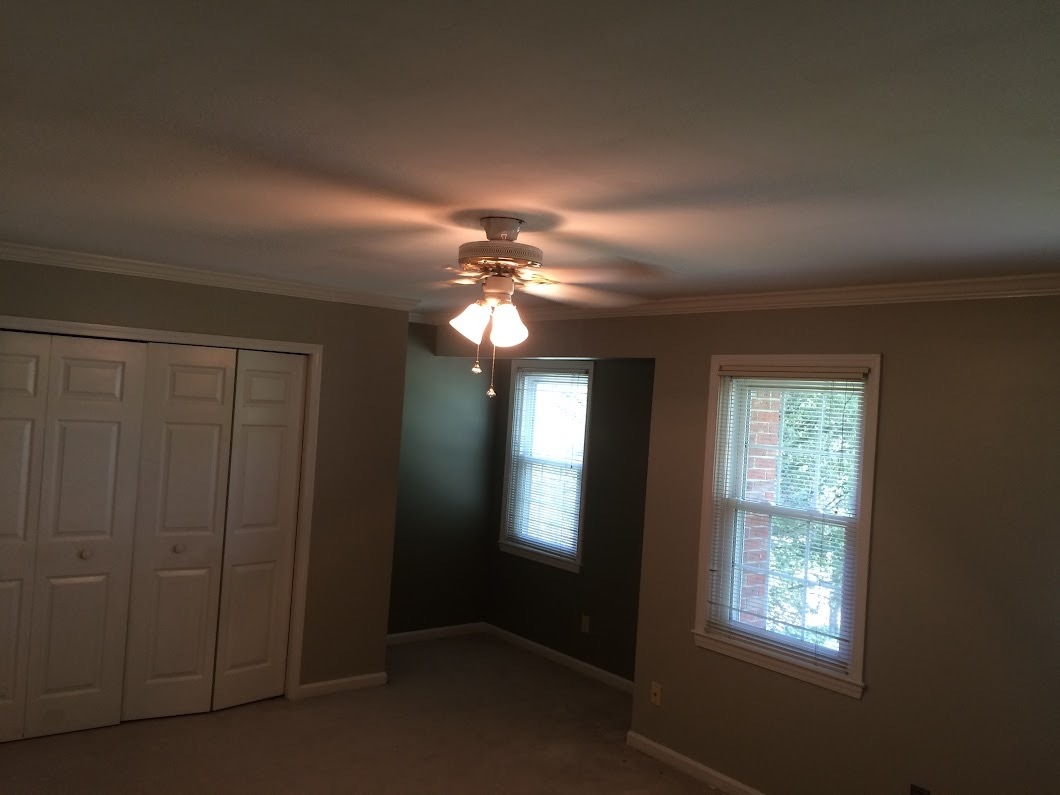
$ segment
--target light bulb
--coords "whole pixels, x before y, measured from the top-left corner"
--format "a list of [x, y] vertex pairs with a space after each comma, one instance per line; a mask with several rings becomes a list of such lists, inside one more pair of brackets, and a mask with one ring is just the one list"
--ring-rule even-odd
[[498, 304], [493, 311], [493, 319], [490, 340], [496, 347], [508, 347], [516, 345], [528, 338], [528, 330], [521, 320], [515, 306], [509, 301], [505, 301]]
[[491, 310], [489, 306], [483, 299], [469, 305], [461, 314], [449, 321], [451, 326], [476, 345], [480, 343], [486, 327], [490, 320]]

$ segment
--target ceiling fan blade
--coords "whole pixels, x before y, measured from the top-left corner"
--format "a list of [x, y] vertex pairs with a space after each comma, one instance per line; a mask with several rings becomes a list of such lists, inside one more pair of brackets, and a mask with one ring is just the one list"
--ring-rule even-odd
[[557, 302], [585, 306], [602, 307], [617, 307], [634, 305], [643, 301], [640, 297], [569, 284], [540, 284], [528, 283], [521, 286], [525, 292]]
[[453, 274], [449, 281], [450, 284], [474, 284], [478, 282], [488, 274], [488, 271], [481, 269], [467, 268], [449, 265], [443, 266], [445, 271]]
[[269, 240], [271, 244], [306, 246], [331, 247], [347, 244], [380, 242], [389, 243], [394, 240], [404, 240], [411, 237], [437, 233], [439, 226], [425, 223], [411, 222], [406, 224], [392, 223], [380, 223], [376, 224], [352, 222], [348, 223], [309, 224], [303, 223], [286, 225], [274, 224], [226, 230], [224, 234], [234, 239]]
[[438, 208], [444, 206], [443, 198], [417, 184], [412, 179], [396, 178], [393, 173], [365, 164], [363, 157], [293, 148], [289, 143], [276, 137], [262, 134], [255, 138], [244, 136], [217, 134], [201, 126], [191, 126], [179, 131], [184, 138], [226, 156], [266, 167], [278, 172], [357, 193], [363, 193], [393, 202], [425, 208]]
[[583, 211], [600, 212], [628, 211], [637, 212], [657, 212], [665, 210], [736, 209], [828, 199], [835, 200], [855, 194], [857, 189], [849, 180], [821, 174], [804, 174], [778, 177], [752, 177], [742, 180], [730, 180], [726, 182], [696, 183], [655, 191], [619, 194], [574, 204], [571, 208]]
[[549, 233], [549, 237], [554, 239], [563, 246], [590, 253], [593, 257], [602, 260], [606, 265], [616, 263], [637, 263], [651, 267], [661, 267], [649, 265], [648, 260], [651, 256], [644, 251], [631, 247], [625, 243], [619, 243], [611, 239], [597, 237], [566, 229], [558, 229]]
[[546, 279], [567, 284], [603, 284], [656, 282], [667, 278], [672, 275], [670, 270], [661, 266], [632, 259], [621, 258], [595, 265], [572, 267], [545, 267], [537, 271]]

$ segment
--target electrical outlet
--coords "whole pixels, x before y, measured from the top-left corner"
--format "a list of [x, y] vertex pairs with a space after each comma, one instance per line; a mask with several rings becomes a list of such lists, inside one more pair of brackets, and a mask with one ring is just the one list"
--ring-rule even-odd
[[653, 681], [652, 680], [650, 688], [650, 700], [653, 705], [657, 706], [661, 706], [662, 692], [662, 687], [660, 683]]
[[930, 790], [924, 787], [914, 784], [910, 784], [910, 795], [931, 795]]
[[590, 616], [587, 614], [582, 614], [580, 621], [580, 630], [582, 634], [590, 634]]

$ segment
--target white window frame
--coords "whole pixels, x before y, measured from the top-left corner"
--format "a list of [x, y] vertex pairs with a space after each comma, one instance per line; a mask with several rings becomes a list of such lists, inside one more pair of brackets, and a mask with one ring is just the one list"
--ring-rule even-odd
[[[865, 625], [868, 584], [874, 467], [877, 430], [880, 356], [876, 354], [837, 355], [716, 355], [711, 358], [707, 432], [697, 588], [696, 618], [693, 634], [695, 645], [857, 698], [862, 696], [865, 685], [863, 680]], [[826, 380], [843, 376], [853, 372], [864, 372], [864, 404], [860, 489], [856, 512], [856, 546], [853, 631], [850, 661], [845, 674], [813, 666], [794, 655], [785, 655], [781, 649], [760, 647], [707, 627], [715, 504], [714, 495], [718, 432], [719, 398], [724, 378], [736, 374], [746, 377], [770, 376]]]
[[[581, 571], [583, 539], [585, 487], [589, 465], [589, 442], [594, 369], [592, 360], [545, 360], [523, 359], [512, 361], [508, 413], [508, 429], [506, 437], [504, 483], [498, 546], [504, 552], [576, 573]], [[516, 374], [521, 367], [543, 372], [588, 371], [585, 424], [576, 533], [576, 552], [573, 558], [551, 553], [523, 544], [509, 537], [507, 522], [507, 508], [511, 493], [511, 453], [513, 436], [515, 432], [514, 413], [516, 393]]]

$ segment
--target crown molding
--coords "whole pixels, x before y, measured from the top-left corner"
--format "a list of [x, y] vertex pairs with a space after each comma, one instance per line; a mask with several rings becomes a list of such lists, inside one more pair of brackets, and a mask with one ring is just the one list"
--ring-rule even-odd
[[[651, 300], [625, 307], [591, 308], [573, 307], [523, 308], [524, 319], [534, 321], [632, 317], [901, 303], [1030, 297], [1060, 294], [1060, 273], [1036, 274], [829, 288], [710, 295]], [[298, 282], [235, 274], [0, 241], [0, 259], [271, 294], [411, 312], [411, 321], [440, 325], [448, 321], [450, 312], [412, 312], [419, 302], [415, 299], [324, 287]]]
[[[524, 319], [532, 321], [609, 318], [828, 307], [1030, 297], [1060, 294], [1060, 273], [1035, 274], [813, 289], [712, 295], [652, 300], [630, 306], [601, 308], [561, 307], [520, 309]], [[448, 321], [448, 315], [432, 313], [423, 317], [423, 322], [441, 324]]]
[[199, 285], [382, 308], [409, 311], [420, 302], [415, 299], [323, 287], [299, 282], [280, 280], [248, 275], [235, 274], [71, 251], [38, 247], [0, 241], [0, 259], [28, 263], [179, 282]]

